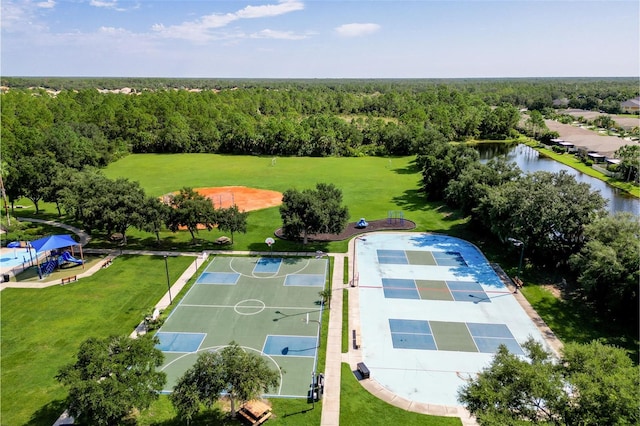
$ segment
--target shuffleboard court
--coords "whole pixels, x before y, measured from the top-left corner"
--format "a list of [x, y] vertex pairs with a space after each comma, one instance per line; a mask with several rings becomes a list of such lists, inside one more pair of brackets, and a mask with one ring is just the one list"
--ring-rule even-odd
[[549, 348], [538, 329], [477, 247], [463, 240], [448, 236], [418, 233], [385, 233], [367, 234], [356, 241], [356, 250], [362, 358], [374, 379], [385, 388], [403, 398], [419, 403], [457, 406], [457, 390], [471, 377], [489, 365], [499, 346], [503, 345], [516, 356], [525, 356], [521, 346], [530, 336]]
[[323, 305], [319, 293], [324, 287], [327, 279], [328, 263], [327, 259], [266, 257], [233, 257], [220, 256], [213, 258], [167, 319], [156, 335], [160, 342], [157, 346], [165, 353], [165, 362], [161, 368], [167, 375], [168, 381], [163, 392], [170, 393], [177, 381], [196, 360], [198, 355], [204, 351], [218, 351], [233, 341], [245, 349], [263, 356], [273, 369], [283, 369], [280, 386], [276, 389], [271, 389], [266, 397], [306, 397], [310, 382], [310, 375], [316, 368]]

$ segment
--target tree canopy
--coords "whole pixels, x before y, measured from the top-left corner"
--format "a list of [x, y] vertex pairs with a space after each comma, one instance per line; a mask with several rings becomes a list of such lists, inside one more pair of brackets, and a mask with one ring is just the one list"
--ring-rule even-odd
[[142, 410], [148, 408], [153, 401], [157, 399], [167, 378], [164, 373], [155, 369], [162, 365], [164, 354], [156, 348], [154, 339], [148, 335], [135, 339], [127, 337], [113, 336], [105, 339], [90, 338], [81, 344], [75, 362], [62, 367], [55, 378], [69, 388], [69, 394], [67, 398], [68, 410], [71, 415], [87, 424], [104, 425], [120, 424], [121, 420], [135, 409]]
[[640, 371], [626, 355], [624, 350], [595, 341], [589, 344], [570, 344], [565, 347], [560, 361], [555, 360], [551, 354], [545, 351], [539, 342], [530, 339], [524, 344], [527, 360], [514, 355], [501, 344], [491, 364], [459, 390], [458, 399], [476, 418], [480, 425], [548, 424], [561, 425], [635, 425], [640, 419], [639, 409], [640, 397], [637, 391], [640, 381]]
[[594, 307], [600, 314], [609, 319], [630, 321], [637, 326], [640, 300], [638, 285], [640, 281], [640, 224], [635, 216], [628, 213], [619, 214], [600, 217], [585, 227], [586, 242], [579, 252], [572, 255], [570, 259], [570, 266], [576, 272], [578, 284]]
[[541, 265], [553, 260], [551, 265], [567, 262], [569, 256], [579, 250], [584, 240], [584, 227], [599, 214], [604, 214], [603, 209], [606, 202], [598, 192], [592, 190], [588, 184], [577, 182], [574, 177], [566, 172], [562, 171], [558, 173], [538, 172], [528, 174], [516, 180], [511, 180], [501, 185], [489, 188], [474, 211], [483, 224], [502, 240], [509, 238], [515, 238], [525, 242], [528, 255], [537, 258]]
[[227, 394], [231, 401], [232, 417], [236, 414], [236, 401], [245, 401], [257, 398], [262, 394], [279, 385], [281, 372], [270, 368], [266, 359], [253, 352], [246, 351], [235, 342], [231, 342], [228, 346], [214, 352], [210, 351], [202, 352], [198, 357], [195, 363], [178, 381], [170, 397], [171, 401], [176, 409], [180, 418], [190, 421], [199, 411], [201, 406], [211, 407], [223, 394]]
[[167, 224], [170, 230], [177, 232], [182, 227], [186, 227], [189, 231], [194, 242], [195, 240], [195, 234], [198, 233], [198, 226], [201, 225], [210, 230], [214, 227], [217, 221], [217, 217], [215, 209], [211, 201], [191, 188], [185, 187], [178, 192], [180, 193], [171, 196], [170, 204], [171, 208]]
[[339, 234], [345, 229], [349, 217], [348, 208], [342, 205], [342, 192], [332, 184], [317, 183], [315, 189], [307, 189], [300, 191], [293, 189], [286, 190], [283, 194], [283, 200], [279, 210], [283, 223], [282, 230], [285, 237], [294, 239], [301, 238], [306, 245], [310, 234], [325, 233]]
[[244, 211], [240, 211], [237, 205], [235, 204], [227, 208], [221, 208], [216, 211], [218, 229], [222, 231], [227, 231], [231, 233], [231, 243], [233, 244], [234, 233], [237, 232], [246, 233], [247, 229], [247, 218], [248, 214]]

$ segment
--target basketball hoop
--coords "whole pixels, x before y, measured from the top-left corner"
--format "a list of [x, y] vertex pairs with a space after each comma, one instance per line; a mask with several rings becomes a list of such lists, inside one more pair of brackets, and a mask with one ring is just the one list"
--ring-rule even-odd
[[275, 240], [273, 238], [269, 237], [267, 238], [266, 238], [265, 242], [268, 246], [270, 250], [271, 253], [272, 251], [272, 246], [275, 242]]

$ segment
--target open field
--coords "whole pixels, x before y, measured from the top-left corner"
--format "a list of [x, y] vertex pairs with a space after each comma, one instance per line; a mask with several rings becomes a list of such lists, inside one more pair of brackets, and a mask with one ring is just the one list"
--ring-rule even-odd
[[[129, 156], [110, 165], [104, 172], [110, 178], [126, 178], [139, 182], [149, 195], [158, 196], [187, 187], [198, 188], [240, 185], [252, 188], [266, 189], [282, 192], [293, 187], [300, 190], [314, 187], [318, 183], [332, 183], [342, 190], [344, 203], [349, 209], [351, 222], [363, 217], [370, 220], [387, 218], [389, 211], [403, 211], [405, 218], [416, 223], [416, 231], [450, 232], [451, 228], [462, 224], [466, 221], [439, 204], [427, 204], [419, 191], [421, 175], [413, 162], [414, 157], [382, 158], [371, 157], [355, 158], [277, 158], [273, 166], [272, 157], [230, 156], [204, 154], [144, 155]], [[265, 238], [271, 236], [281, 223], [278, 207], [249, 212], [247, 234], [234, 234], [234, 250], [266, 250]], [[221, 248], [211, 243], [222, 234], [215, 230], [200, 232], [197, 237], [203, 240], [197, 250]], [[346, 241], [308, 245], [308, 249], [341, 252], [346, 251]], [[180, 245], [181, 250], [188, 249], [189, 236], [187, 231], [176, 234], [165, 233], [172, 246]], [[131, 229], [129, 237], [129, 247], [133, 248], [144, 239], [151, 239], [152, 235]], [[277, 240], [274, 250], [294, 250], [307, 249], [296, 243]]]
[[[2, 364], [0, 375], [2, 385], [1, 402], [1, 425], [51, 425], [63, 410], [62, 399], [65, 395], [64, 389], [54, 378], [59, 368], [72, 361], [81, 342], [90, 337], [104, 338], [113, 335], [128, 335], [153, 307], [166, 291], [165, 263], [161, 256], [119, 256], [109, 268], [103, 269], [91, 276], [64, 286], [57, 286], [41, 289], [6, 289], [2, 291], [2, 309], [0, 313], [2, 340], [1, 344]], [[175, 281], [193, 260], [187, 257], [169, 257], [168, 262], [171, 280]]]

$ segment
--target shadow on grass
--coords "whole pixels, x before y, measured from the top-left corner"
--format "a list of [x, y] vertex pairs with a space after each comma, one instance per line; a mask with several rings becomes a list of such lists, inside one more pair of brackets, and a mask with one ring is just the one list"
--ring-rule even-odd
[[405, 175], [411, 175], [419, 173], [421, 171], [421, 167], [419, 166], [415, 160], [412, 160], [406, 167], [400, 168], [393, 168], [392, 171], [398, 174]]
[[[206, 410], [195, 416], [188, 424], [193, 425], [216, 426], [227, 426], [244, 425], [238, 418], [234, 419], [230, 417], [229, 413], [216, 408], [212, 409]], [[177, 417], [159, 422], [152, 422], [148, 425], [155, 426], [182, 426], [188, 423], [184, 420]]]
[[31, 426], [38, 426], [42, 425], [51, 426], [59, 417], [66, 409], [66, 400], [55, 400], [45, 405], [33, 413], [32, 417], [26, 425]]
[[[550, 295], [546, 297], [533, 294], [530, 298], [529, 293], [525, 288], [525, 294], [536, 311], [552, 329], [557, 336], [564, 342], [588, 343], [594, 340], [599, 340], [605, 344], [617, 346], [626, 350], [634, 363], [638, 364], [639, 360], [637, 331], [636, 324], [624, 325], [600, 320], [590, 305], [584, 302], [580, 295], [575, 293], [565, 294], [563, 300]], [[537, 289], [536, 293], [541, 292]]]
[[[320, 251], [327, 252], [329, 251], [329, 242], [325, 241], [309, 241], [306, 245], [299, 242], [288, 241], [278, 238], [272, 248], [273, 251], [282, 252], [311, 252], [310, 255], [314, 254], [313, 252]], [[248, 247], [250, 251], [269, 252], [270, 248], [263, 242], [259, 243], [251, 243]]]

